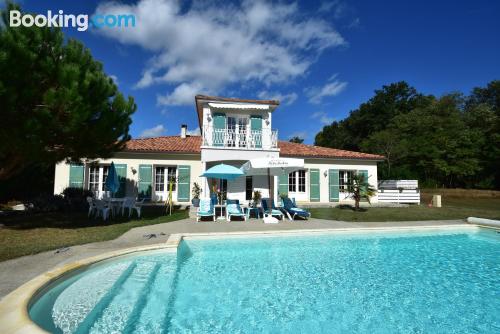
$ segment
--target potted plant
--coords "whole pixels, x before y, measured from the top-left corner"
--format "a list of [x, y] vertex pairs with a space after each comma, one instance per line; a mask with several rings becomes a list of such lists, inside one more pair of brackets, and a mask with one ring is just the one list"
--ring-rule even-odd
[[201, 192], [202, 194], [202, 190], [198, 183], [195, 182], [193, 185], [192, 192], [192, 197], [193, 195], [192, 202], [193, 206], [195, 207], [199, 207], [200, 197]]
[[261, 200], [262, 196], [260, 191], [257, 190], [253, 192], [252, 205], [252, 207], [257, 207]]
[[288, 197], [288, 194], [286, 193], [279, 193], [279, 197], [280, 197], [282, 204], [284, 201], [284, 199]]

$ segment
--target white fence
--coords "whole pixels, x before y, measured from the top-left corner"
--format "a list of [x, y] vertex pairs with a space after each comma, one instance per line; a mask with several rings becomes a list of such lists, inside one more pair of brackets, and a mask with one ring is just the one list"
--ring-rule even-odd
[[418, 180], [380, 180], [378, 186], [378, 201], [382, 203], [397, 203], [406, 204], [415, 203], [420, 204], [420, 191], [418, 187]]

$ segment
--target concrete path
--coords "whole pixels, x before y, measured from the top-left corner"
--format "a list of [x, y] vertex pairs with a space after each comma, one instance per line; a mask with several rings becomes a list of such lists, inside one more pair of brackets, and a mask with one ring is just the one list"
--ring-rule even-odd
[[[108, 241], [86, 244], [78, 246], [72, 246], [69, 250], [56, 254], [55, 251], [50, 251], [0, 262], [0, 297], [4, 296], [29, 280], [49, 270], [77, 260], [108, 252], [131, 247], [165, 242], [170, 234], [177, 233], [231, 232], [282, 230], [313, 229], [384, 227], [417, 226], [434, 226], [455, 224], [460, 225], [466, 223], [462, 220], [428, 221], [384, 222], [350, 222], [313, 219], [306, 221], [284, 221], [277, 224], [264, 224], [262, 220], [251, 220], [247, 222], [234, 221], [230, 223], [224, 222], [205, 222], [195, 223], [192, 218], [172, 222], [141, 227], [132, 229], [116, 239]], [[149, 234], [157, 234], [156, 238], [147, 239], [143, 236]]]

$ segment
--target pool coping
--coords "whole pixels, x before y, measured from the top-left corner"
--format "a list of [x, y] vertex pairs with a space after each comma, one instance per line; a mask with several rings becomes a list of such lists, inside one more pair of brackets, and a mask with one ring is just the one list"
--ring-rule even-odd
[[376, 231], [381, 232], [414, 232], [434, 230], [474, 230], [483, 228], [500, 230], [500, 228], [470, 223], [461, 225], [439, 225], [417, 226], [383, 227], [367, 227], [320, 229], [299, 229], [291, 230], [220, 232], [190, 233], [181, 233], [171, 234], [166, 242], [152, 245], [133, 247], [105, 253], [70, 263], [63, 266], [46, 272], [25, 283], [4, 297], [0, 302], [0, 333], [48, 333], [31, 320], [28, 311], [33, 298], [44, 288], [49, 284], [71, 272], [108, 259], [137, 252], [162, 249], [168, 251], [175, 252], [183, 239], [217, 238], [224, 237], [238, 238], [251, 237], [301, 236], [306, 236], [322, 234], [359, 234]]

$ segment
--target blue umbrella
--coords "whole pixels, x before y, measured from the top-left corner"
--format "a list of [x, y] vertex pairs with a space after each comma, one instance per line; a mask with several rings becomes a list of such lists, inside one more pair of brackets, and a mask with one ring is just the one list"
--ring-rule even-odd
[[212, 178], [229, 180], [233, 180], [245, 174], [240, 169], [230, 165], [223, 164], [219, 164], [219, 165], [214, 166], [205, 171], [201, 176], [206, 177]]
[[117, 172], [114, 163], [112, 162], [110, 167], [108, 171], [108, 173], [105, 184], [107, 189], [108, 190], [113, 194], [117, 192], [120, 186], [120, 184]]

